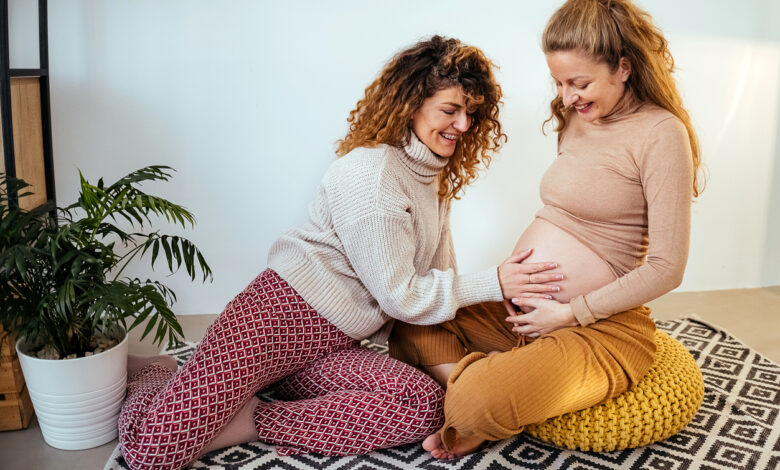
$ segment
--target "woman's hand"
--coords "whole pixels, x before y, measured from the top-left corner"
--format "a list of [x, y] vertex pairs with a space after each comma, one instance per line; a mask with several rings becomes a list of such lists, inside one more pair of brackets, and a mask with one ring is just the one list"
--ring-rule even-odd
[[562, 328], [575, 326], [579, 324], [573, 314], [569, 304], [546, 299], [534, 298], [514, 298], [511, 302], [522, 310], [532, 309], [530, 313], [509, 315], [505, 320], [514, 323], [512, 331], [519, 335], [534, 338], [544, 334], [547, 334]]
[[565, 277], [559, 273], [547, 273], [546, 271], [557, 268], [557, 264], [552, 262], [534, 263], [521, 263], [532, 254], [532, 249], [528, 249], [511, 256], [498, 266], [498, 275], [503, 294], [506, 299], [517, 298], [552, 298], [547, 293], [560, 291], [560, 286], [548, 284], [547, 283], [561, 280]]

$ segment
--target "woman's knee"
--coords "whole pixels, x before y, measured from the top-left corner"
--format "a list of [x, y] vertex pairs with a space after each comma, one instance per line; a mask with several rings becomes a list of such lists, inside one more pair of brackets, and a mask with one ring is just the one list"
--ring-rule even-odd
[[480, 357], [478, 352], [463, 359], [472, 359], [468, 366], [453, 374], [448, 384], [445, 401], [446, 430], [448, 431], [447, 444], [452, 446], [455, 435], [475, 437], [484, 440], [500, 440], [520, 432], [521, 428], [517, 421], [523, 405], [517, 401], [518, 397], [516, 393], [521, 384], [507, 384], [499, 371], [489, 365], [494, 357]]
[[444, 401], [445, 393], [442, 387], [431, 377], [413, 368], [415, 374], [408, 379], [405, 387], [404, 396], [407, 397], [407, 401], [415, 407], [421, 410], [441, 410]]
[[483, 353], [472, 353], [461, 361], [456, 367], [448, 382], [445, 404], [445, 409], [447, 416], [464, 414], [466, 409], [468, 414], [493, 414], [495, 408], [505, 406], [510, 398], [509, 394], [516, 387], [508, 387], [503, 382], [503, 373], [490, 365], [494, 357], [488, 357]]
[[500, 439], [516, 433], [522, 426], [548, 418], [549, 405], [560, 397], [561, 392], [556, 385], [560, 380], [559, 376], [546, 366], [543, 357], [551, 359], [560, 353], [539, 354], [541, 343], [551, 343], [544, 346], [553, 350], [557, 348], [553, 340], [547, 338], [532, 348], [528, 346], [489, 356], [479, 353], [474, 353], [464, 359], [450, 378], [445, 401], [445, 413], [447, 420], [457, 428], [469, 428], [486, 430], [489, 439]]
[[444, 404], [445, 394], [443, 389], [437, 382], [427, 375], [413, 368], [407, 366], [407, 372], [403, 374], [403, 383], [400, 387], [394, 386], [389, 387], [389, 391], [394, 394], [401, 405], [409, 423], [419, 427], [421, 432], [431, 433], [437, 430], [442, 426], [444, 419]]

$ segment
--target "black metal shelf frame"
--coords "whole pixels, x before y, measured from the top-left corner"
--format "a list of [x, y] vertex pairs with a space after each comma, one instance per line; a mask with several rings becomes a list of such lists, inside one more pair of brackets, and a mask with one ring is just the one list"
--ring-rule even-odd
[[[46, 206], [53, 208], [56, 204], [54, 177], [49, 82], [48, 41], [47, 0], [38, 0], [39, 63], [39, 69], [12, 69], [10, 65], [9, 42], [9, 29], [8, 0], [0, 0], [0, 31], [5, 32], [0, 34], [0, 121], [2, 125], [5, 172], [9, 177], [16, 177], [11, 100], [11, 77], [35, 77], [39, 78], [45, 183], [47, 199]], [[9, 194], [9, 203], [13, 205], [18, 204], [17, 194]]]

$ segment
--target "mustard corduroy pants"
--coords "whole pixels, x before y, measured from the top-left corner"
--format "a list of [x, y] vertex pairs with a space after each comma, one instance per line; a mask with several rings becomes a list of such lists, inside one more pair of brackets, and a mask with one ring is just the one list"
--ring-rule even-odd
[[[390, 356], [416, 366], [458, 363], [449, 379], [445, 401], [445, 423], [442, 429], [442, 440], [449, 449], [459, 436], [469, 439], [500, 440], [522, 432], [524, 425], [541, 422], [555, 416], [597, 405], [634, 387], [652, 365], [656, 346], [654, 340], [655, 326], [648, 307], [642, 306], [617, 314], [584, 327], [564, 328], [525, 343], [511, 331], [512, 324], [505, 321], [506, 311], [502, 303], [483, 303], [460, 309], [454, 320], [439, 325], [421, 326], [397, 322], [390, 337]], [[490, 351], [501, 351], [496, 355], [486, 356]]]

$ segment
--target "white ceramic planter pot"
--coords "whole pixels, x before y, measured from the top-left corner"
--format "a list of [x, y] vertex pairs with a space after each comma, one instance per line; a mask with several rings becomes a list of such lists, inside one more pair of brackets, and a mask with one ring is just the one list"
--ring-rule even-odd
[[67, 450], [80, 450], [95, 447], [111, 441], [117, 437], [117, 419], [125, 396], [128, 343], [127, 335], [123, 333], [124, 339], [111, 349], [90, 357], [62, 360], [39, 359], [26, 354], [26, 348], [20, 339], [16, 347], [25, 379], [45, 442], [55, 448]]

